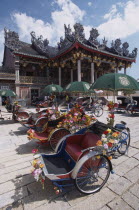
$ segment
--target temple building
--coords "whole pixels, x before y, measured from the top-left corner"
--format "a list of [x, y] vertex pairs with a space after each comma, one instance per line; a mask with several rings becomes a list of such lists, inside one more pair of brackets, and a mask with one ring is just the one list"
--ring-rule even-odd
[[30, 101], [33, 96], [40, 96], [45, 86], [52, 83], [61, 85], [63, 87], [72, 81], [84, 81], [92, 83], [100, 76], [109, 72], [117, 72], [123, 68], [126, 75], [126, 68], [131, 67], [132, 63], [136, 61], [137, 51], [137, 47], [130, 53], [128, 49], [129, 45], [127, 42], [121, 43], [121, 39], [117, 39], [111, 43], [110, 47], [107, 46], [107, 41], [105, 38], [100, 42], [98, 39], [99, 34], [97, 29], [91, 28], [89, 40], [85, 38], [84, 29], [80, 23], [75, 23], [73, 32], [69, 26], [64, 25], [65, 33], [65, 38], [61, 37], [59, 43], [54, 47], [50, 46], [48, 39], [43, 39], [42, 34], [40, 37], [36, 37], [35, 32], [31, 32], [31, 44], [26, 43], [19, 40], [19, 36], [16, 32], [5, 29], [5, 41], [4, 56], [2, 66], [0, 69], [0, 89], [8, 88], [14, 90], [19, 98], [22, 98]]

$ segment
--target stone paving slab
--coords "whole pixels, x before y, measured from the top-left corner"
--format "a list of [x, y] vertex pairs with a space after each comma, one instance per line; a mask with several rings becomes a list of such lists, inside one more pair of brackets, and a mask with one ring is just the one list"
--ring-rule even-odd
[[[69, 209], [71, 209], [76, 210], [74, 209], [79, 209], [79, 210], [83, 209], [83, 205], [85, 208], [85, 209], [94, 210], [100, 209], [105, 205], [111, 201], [116, 197], [116, 194], [107, 188], [102, 189], [99, 193], [98, 193], [90, 196], [84, 200], [79, 203], [79, 202], [74, 206]], [[69, 202], [70, 204], [72, 203], [70, 202]]]
[[28, 196], [27, 188], [25, 187], [21, 188], [19, 188], [17, 192], [17, 190], [13, 190], [8, 192], [1, 195], [0, 196], [0, 208], [2, 208], [7, 205], [17, 201], [27, 196]]
[[0, 175], [6, 174], [12, 172], [22, 169], [27, 168], [25, 167], [30, 167], [31, 169], [31, 164], [28, 160], [27, 162], [23, 162], [22, 164], [20, 163], [16, 165], [14, 165], [4, 168], [0, 169]]
[[139, 168], [137, 167], [134, 168], [125, 174], [124, 177], [131, 181], [132, 183], [136, 183], [139, 179]]
[[110, 209], [117, 210], [123, 210], [121, 209], [126, 210], [132, 210], [134, 209], [130, 207], [125, 201], [120, 198], [118, 198], [112, 201], [113, 202], [108, 203], [108, 207], [109, 205]]
[[134, 195], [139, 198], [139, 184], [136, 184], [128, 190]]
[[130, 170], [137, 166], [138, 164], [139, 166], [139, 161], [134, 158], [133, 159], [132, 157], [128, 159], [117, 166], [116, 166], [114, 170], [116, 174], [120, 175], [121, 176], [122, 176]]
[[132, 182], [131, 182], [125, 178], [123, 177], [121, 177], [118, 179], [113, 183], [108, 186], [112, 191], [119, 195], [122, 195], [132, 184]]
[[126, 192], [125, 195], [124, 193], [122, 197], [124, 201], [128, 203], [128, 205], [132, 207], [133, 209], [138, 210], [139, 208], [139, 199], [134, 195], [130, 192]]

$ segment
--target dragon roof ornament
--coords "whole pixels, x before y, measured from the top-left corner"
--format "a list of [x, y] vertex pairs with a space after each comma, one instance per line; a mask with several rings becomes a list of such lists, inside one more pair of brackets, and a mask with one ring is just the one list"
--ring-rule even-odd
[[[37, 38], [35, 32], [31, 31], [31, 40], [33, 48], [40, 54], [41, 54], [48, 57], [52, 57], [56, 56], [60, 53], [63, 52], [69, 48], [70, 48], [73, 43], [78, 42], [79, 42], [84, 45], [94, 49], [94, 48], [101, 51], [106, 52], [125, 57], [135, 59], [137, 56], [137, 48], [134, 48], [134, 49], [130, 54], [128, 49], [130, 45], [126, 42], [122, 43], [120, 39], [117, 39], [111, 43], [111, 47], [107, 47], [107, 41], [104, 36], [104, 39], [102, 39], [102, 42], [98, 41], [99, 33], [97, 29], [93, 27], [90, 31], [90, 35], [88, 40], [85, 38], [84, 29], [83, 25], [79, 23], [76, 23], [73, 27], [74, 30], [71, 29], [70, 25], [66, 26], [67, 25], [64, 25], [65, 33], [65, 37], [60, 37], [60, 41], [58, 42], [56, 47], [49, 46], [49, 42], [48, 39], [43, 39], [43, 36], [41, 35]], [[4, 30], [5, 34], [5, 45], [9, 48], [15, 51], [19, 51], [21, 47], [25, 44], [19, 40], [19, 38], [18, 33], [9, 30], [5, 28]]]
[[7, 29], [8, 28], [4, 28], [4, 32], [5, 42], [5, 46], [6, 46], [12, 50], [16, 50], [17, 51], [22, 47], [22, 43], [19, 41], [19, 37], [18, 33], [15, 32]]
[[[126, 41], [122, 44], [120, 39], [117, 39], [111, 43], [111, 47], [108, 47], [107, 45], [107, 41], [104, 36], [104, 40], [103, 38], [101, 42], [96, 39], [99, 37], [99, 33], [97, 29], [96, 28], [92, 28], [90, 32], [90, 36], [88, 40], [86, 40], [84, 32], [84, 28], [82, 24], [78, 23], [77, 23], [73, 25], [74, 31], [71, 30], [70, 23], [67, 27], [65, 23], [64, 25], [65, 33], [65, 37], [60, 37], [60, 41], [57, 43], [57, 47], [54, 47], [53, 50], [56, 54], [59, 51], [67, 49], [71, 46], [73, 42], [79, 41], [80, 43], [88, 45], [99, 50], [107, 51], [114, 54], [118, 55], [132, 58], [136, 58], [137, 54], [137, 48], [135, 48], [130, 54], [128, 49], [129, 45]], [[37, 51], [48, 56], [49, 57], [50, 49], [49, 45], [48, 47], [49, 42], [46, 38], [44, 41], [42, 36], [36, 38], [35, 32], [31, 32], [32, 40], [31, 38], [32, 43], [35, 47]]]
[[29, 34], [31, 34], [31, 40], [32, 44], [39, 53], [46, 55], [48, 54], [48, 47], [49, 41], [46, 39], [43, 40], [43, 36], [41, 34], [37, 39], [35, 32], [33, 31]]

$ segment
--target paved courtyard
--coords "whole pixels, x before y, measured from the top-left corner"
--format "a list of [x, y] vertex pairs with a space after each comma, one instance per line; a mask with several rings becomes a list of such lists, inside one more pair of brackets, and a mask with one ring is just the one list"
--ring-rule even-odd
[[[93, 195], [85, 196], [81, 194], [74, 188], [70, 189], [66, 194], [62, 194], [56, 195], [50, 180], [45, 180], [45, 189], [42, 190], [41, 184], [36, 182], [30, 173], [32, 168], [31, 164], [33, 157], [31, 151], [38, 146], [35, 141], [28, 141], [26, 133], [27, 129], [22, 126], [18, 123], [14, 123], [11, 119], [7, 119], [12, 116], [2, 107], [0, 107], [4, 112], [2, 112], [6, 120], [0, 122], [0, 209], [4, 209], [8, 210], [13, 209], [23, 210], [21, 209], [29, 210], [33, 209], [40, 210], [48, 209], [59, 210], [69, 209], [78, 210], [82, 209], [91, 210], [98, 210], [96, 209], [107, 210], [112, 209], [116, 210], [134, 209], [139, 210], [139, 116], [133, 116], [123, 113], [119, 113], [115, 115], [116, 122], [125, 121], [131, 130], [131, 144], [127, 155], [122, 156], [117, 159], [112, 160], [113, 166], [115, 173], [111, 174], [107, 184], [103, 187], [101, 191]], [[41, 147], [39, 150], [47, 153], [52, 152], [49, 147]], [[107, 112], [106, 110], [105, 113], [98, 119], [103, 122], [106, 122]]]

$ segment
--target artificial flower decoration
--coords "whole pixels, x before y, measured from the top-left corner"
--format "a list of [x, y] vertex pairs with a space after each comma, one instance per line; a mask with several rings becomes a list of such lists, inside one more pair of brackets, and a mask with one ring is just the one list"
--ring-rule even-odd
[[32, 153], [34, 153], [34, 154], [38, 152], [38, 149], [34, 149], [33, 148]]
[[73, 133], [78, 131], [80, 129], [91, 124], [94, 121], [96, 121], [96, 118], [93, 116], [86, 115], [80, 107], [80, 105], [76, 104], [75, 107], [70, 110], [65, 116], [65, 117], [62, 122], [58, 122], [60, 123], [56, 126], [59, 128], [59, 127], [63, 127], [69, 130]]
[[104, 131], [102, 135], [100, 140], [97, 141], [96, 145], [99, 146], [103, 147], [104, 151], [103, 149], [103, 155], [106, 155], [107, 151], [111, 151], [118, 143], [120, 138], [120, 132], [114, 132], [110, 129], [106, 129], [108, 130]]
[[112, 101], [109, 101], [107, 105], [108, 106], [108, 110], [112, 112], [114, 112], [115, 107], [117, 107], [117, 104]]
[[43, 175], [43, 171], [42, 168], [44, 167], [44, 163], [43, 165], [39, 159], [34, 159], [32, 163], [33, 168], [31, 172], [32, 172], [32, 174], [34, 177], [36, 181], [40, 181], [42, 185], [42, 186], [44, 190], [44, 186], [45, 176]]

